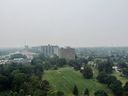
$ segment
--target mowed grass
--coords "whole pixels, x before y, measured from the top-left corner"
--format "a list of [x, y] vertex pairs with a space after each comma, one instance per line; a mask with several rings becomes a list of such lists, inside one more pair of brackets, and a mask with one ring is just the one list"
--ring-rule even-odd
[[85, 88], [88, 88], [90, 92], [90, 96], [95, 96], [93, 95], [96, 90], [101, 89], [105, 90], [109, 95], [109, 96], [113, 96], [112, 93], [106, 85], [101, 84], [97, 81], [94, 79], [89, 79], [91, 80], [85, 79], [84, 78], [80, 72], [79, 71], [75, 71], [73, 68], [67, 67], [65, 68], [61, 68], [57, 70], [51, 70], [45, 71], [45, 73], [43, 77], [44, 80], [48, 80], [50, 83], [54, 91], [58, 90], [59, 91], [63, 91], [65, 94], [65, 96], [73, 96], [72, 93], [72, 92], [74, 85], [78, 85], [77, 86], [79, 90], [79, 96], [84, 96], [82, 95]]

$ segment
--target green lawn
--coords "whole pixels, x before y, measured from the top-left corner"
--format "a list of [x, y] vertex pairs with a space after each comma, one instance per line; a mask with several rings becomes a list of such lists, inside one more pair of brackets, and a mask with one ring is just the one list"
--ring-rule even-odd
[[80, 72], [72, 70], [74, 69], [67, 67], [66, 68], [62, 68], [58, 70], [51, 70], [45, 71], [44, 77], [43, 78], [44, 80], [48, 80], [52, 86], [54, 91], [59, 90], [59, 91], [63, 91], [65, 94], [65, 96], [73, 96], [72, 94], [73, 86], [76, 84], [79, 90], [80, 95], [78, 96], [82, 96], [82, 94], [85, 88], [88, 88], [90, 92], [90, 96], [95, 96], [93, 95], [96, 90], [101, 89], [105, 90], [109, 95], [109, 96], [113, 96], [111, 92], [107, 86], [99, 83], [94, 79], [88, 80], [89, 79], [84, 79]]

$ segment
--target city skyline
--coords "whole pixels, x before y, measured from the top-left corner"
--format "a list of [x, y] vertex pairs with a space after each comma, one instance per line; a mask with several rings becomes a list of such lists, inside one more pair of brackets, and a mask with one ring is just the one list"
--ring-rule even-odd
[[103, 47], [128, 46], [128, 9], [128, 5], [127, 7], [128, 1], [126, 0], [90, 0], [92, 1], [84, 0], [53, 0], [24, 0], [20, 1], [16, 0], [1, 0], [0, 3], [0, 48], [11, 47], [22, 47], [25, 45], [33, 46], [42, 45], [47, 45], [47, 44], [63, 46], [80, 47]]

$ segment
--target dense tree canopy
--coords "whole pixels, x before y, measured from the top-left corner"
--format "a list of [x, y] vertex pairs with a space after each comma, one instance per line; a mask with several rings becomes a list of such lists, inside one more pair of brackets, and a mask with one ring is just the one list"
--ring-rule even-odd
[[128, 77], [128, 68], [123, 68], [122, 71], [123, 75], [126, 77]]
[[112, 73], [112, 67], [113, 65], [111, 61], [110, 60], [106, 60], [108, 61], [105, 61], [101, 63], [97, 64], [99, 72], [101, 72]]
[[[48, 81], [42, 81], [43, 69], [42, 65], [38, 64], [33, 65], [29, 64], [13, 64], [15, 63], [10, 64], [0, 65], [0, 68], [3, 70], [0, 70], [0, 96], [2, 91], [3, 92], [5, 91], [4, 95], [1, 96], [5, 96], [6, 92], [8, 92], [6, 96], [22, 96], [29, 95], [38, 96], [42, 96], [44, 94], [46, 96], [47, 96], [47, 92], [49, 91], [50, 86]], [[38, 95], [38, 90], [41, 93], [39, 94]]]
[[20, 54], [14, 54], [12, 55], [11, 55], [10, 59], [21, 58], [22, 58], [26, 59], [27, 57], [27, 56]]
[[108, 96], [106, 92], [103, 90], [99, 90], [94, 93], [95, 95], [96, 96]]
[[122, 84], [119, 80], [115, 80], [117, 81], [112, 82], [109, 86], [112, 90], [115, 95], [118, 96], [122, 96], [123, 91]]
[[91, 79], [93, 76], [93, 72], [91, 67], [87, 66], [85, 66], [83, 71], [82, 72], [83, 76], [87, 79]]
[[128, 83], [127, 81], [123, 89], [124, 91], [124, 96], [128, 96]]

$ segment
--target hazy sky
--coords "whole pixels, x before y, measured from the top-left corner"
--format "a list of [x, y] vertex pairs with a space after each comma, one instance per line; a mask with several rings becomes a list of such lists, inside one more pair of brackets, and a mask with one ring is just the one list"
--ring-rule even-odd
[[62, 46], [70, 46], [68, 45], [75, 47], [82, 46], [80, 47], [95, 46], [128, 46], [128, 0], [0, 0], [0, 47], [21, 47], [25, 45], [26, 43], [31, 46], [36, 45], [52, 44], [56, 44]]

